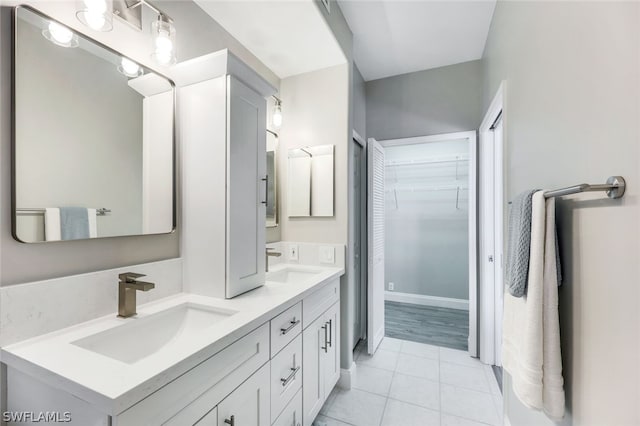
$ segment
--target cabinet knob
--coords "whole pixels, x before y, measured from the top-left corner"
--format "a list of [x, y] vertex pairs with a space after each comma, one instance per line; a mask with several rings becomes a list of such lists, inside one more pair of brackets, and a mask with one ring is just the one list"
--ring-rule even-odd
[[231, 426], [235, 426], [235, 419], [233, 414], [232, 416], [231, 414], [230, 419], [225, 419], [224, 422], [225, 424], [229, 424]]

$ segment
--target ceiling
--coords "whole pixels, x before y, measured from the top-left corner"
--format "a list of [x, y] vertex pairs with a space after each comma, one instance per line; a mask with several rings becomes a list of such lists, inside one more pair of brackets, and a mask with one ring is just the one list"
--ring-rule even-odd
[[194, 0], [198, 5], [259, 59], [279, 77], [283, 78], [333, 66], [346, 62], [343, 52], [316, 5], [310, 0], [288, 1], [258, 0], [240, 1], [236, 0], [228, 1]]
[[484, 49], [495, 5], [495, 0], [477, 0], [473, 1], [449, 0], [424, 0], [420, 1], [386, 0], [382, 1], [338, 0], [341, 9], [354, 35], [354, 60], [366, 81], [480, 59]]

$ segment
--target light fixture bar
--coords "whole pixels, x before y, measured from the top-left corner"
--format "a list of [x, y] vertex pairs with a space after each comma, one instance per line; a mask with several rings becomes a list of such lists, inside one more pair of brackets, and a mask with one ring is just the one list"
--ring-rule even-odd
[[156, 6], [151, 3], [147, 0], [113, 0], [113, 10], [114, 15], [138, 30], [142, 31], [142, 6], [146, 6], [154, 12], [170, 22], [173, 22], [172, 18]]

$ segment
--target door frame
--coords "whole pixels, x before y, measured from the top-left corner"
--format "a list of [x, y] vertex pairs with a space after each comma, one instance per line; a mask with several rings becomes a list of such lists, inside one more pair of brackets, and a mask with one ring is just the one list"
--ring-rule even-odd
[[468, 348], [469, 356], [478, 357], [479, 330], [478, 303], [478, 236], [477, 167], [478, 156], [477, 149], [477, 134], [475, 130], [417, 137], [383, 140], [378, 142], [385, 148], [395, 146], [410, 145], [461, 139], [468, 139], [469, 143], [469, 204], [468, 231], [469, 281], [469, 327]]
[[[361, 202], [364, 208], [363, 215], [360, 222], [360, 286], [359, 300], [354, 300], [354, 305], [358, 304], [360, 308], [360, 316], [359, 321], [360, 329], [356, 331], [355, 326], [358, 322], [358, 319], [354, 318], [354, 338], [366, 339], [367, 335], [367, 279], [368, 265], [367, 261], [368, 257], [367, 244], [368, 237], [367, 232], [367, 175], [368, 171], [367, 166], [367, 144], [365, 139], [354, 129], [352, 132], [352, 143], [357, 143], [362, 149], [362, 155], [361, 159], [362, 163], [361, 172]], [[354, 262], [355, 260], [355, 240], [354, 242]], [[355, 193], [353, 203], [359, 202], [355, 198]], [[352, 156], [354, 155], [352, 150]]]
[[[484, 173], [490, 173], [494, 184], [493, 189], [498, 195], [494, 198], [493, 209], [493, 219], [484, 223], [478, 222], [479, 243], [483, 234], [490, 233], [494, 236], [494, 248], [496, 268], [499, 274], [492, 284], [484, 283], [478, 275], [480, 296], [479, 304], [480, 334], [479, 332], [480, 359], [484, 364], [501, 365], [502, 306], [499, 306], [502, 300], [505, 242], [505, 230], [506, 204], [505, 200], [506, 176], [505, 160], [507, 151], [506, 88], [506, 81], [502, 81], [484, 117], [479, 129], [479, 159], [483, 157], [482, 149], [491, 143], [493, 163], [491, 170], [485, 170], [479, 167], [479, 183]], [[501, 148], [497, 152], [493, 148], [494, 138], [493, 125], [502, 119], [502, 135]]]

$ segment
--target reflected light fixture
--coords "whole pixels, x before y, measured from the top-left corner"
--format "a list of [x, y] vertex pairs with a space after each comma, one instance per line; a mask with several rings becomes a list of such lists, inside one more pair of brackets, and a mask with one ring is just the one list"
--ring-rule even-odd
[[126, 57], [122, 57], [120, 66], [118, 66], [118, 71], [122, 74], [126, 76], [131, 78], [135, 78], [140, 76], [144, 73], [141, 67], [136, 63]]
[[272, 116], [272, 123], [274, 127], [274, 128], [278, 129], [281, 127], [282, 123], [282, 112], [281, 105], [282, 101], [278, 98], [276, 96], [272, 96], [275, 100], [275, 104]]
[[97, 31], [106, 32], [113, 30], [113, 0], [77, 0], [76, 13], [78, 20], [90, 28]]
[[71, 30], [65, 26], [53, 21], [49, 21], [48, 25], [42, 32], [43, 36], [48, 40], [57, 45], [62, 47], [73, 48], [77, 47], [79, 44], [78, 36]]

